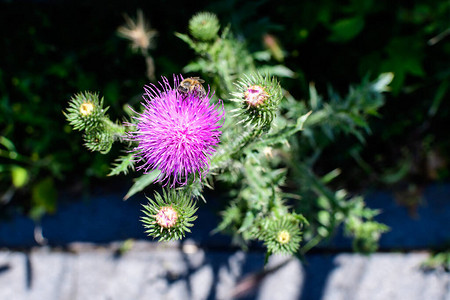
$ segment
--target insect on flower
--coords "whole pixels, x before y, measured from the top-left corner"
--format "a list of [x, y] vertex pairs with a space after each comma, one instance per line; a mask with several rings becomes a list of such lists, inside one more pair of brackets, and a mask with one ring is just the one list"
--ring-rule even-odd
[[206, 92], [202, 84], [202, 83], [206, 82], [204, 80], [198, 77], [190, 77], [185, 79], [179, 84], [179, 85], [177, 89], [179, 93], [186, 95], [190, 93], [196, 93], [199, 97], [203, 98], [206, 94]]

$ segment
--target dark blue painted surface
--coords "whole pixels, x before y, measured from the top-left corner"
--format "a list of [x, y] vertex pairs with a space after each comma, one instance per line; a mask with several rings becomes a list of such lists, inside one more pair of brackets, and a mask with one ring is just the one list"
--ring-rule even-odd
[[[141, 205], [147, 200], [142, 196], [137, 196], [127, 201], [122, 200], [124, 193], [102, 194], [92, 197], [88, 201], [68, 203], [63, 201], [55, 215], [45, 216], [42, 221], [42, 231], [50, 245], [63, 245], [75, 241], [103, 243], [131, 238], [140, 239], [148, 239], [139, 220], [141, 214]], [[450, 242], [450, 184], [434, 184], [423, 190], [423, 203], [418, 207], [416, 216], [411, 216], [407, 208], [398, 204], [391, 193], [377, 191], [369, 194], [366, 198], [366, 202], [369, 207], [380, 209], [382, 213], [375, 219], [386, 224], [392, 229], [383, 235], [380, 242], [381, 249], [402, 249], [435, 248]], [[215, 200], [209, 199], [206, 205], [201, 204], [192, 234], [187, 236], [203, 246], [214, 247], [230, 247], [230, 238], [219, 234], [212, 235], [211, 231], [217, 226], [218, 218], [210, 209]], [[12, 220], [0, 221], [0, 246], [19, 247], [37, 245], [33, 238], [34, 222], [28, 218], [17, 214]], [[350, 249], [351, 241], [339, 233], [330, 242], [322, 244], [321, 248]]]
[[423, 192], [422, 202], [417, 208], [417, 212], [411, 213], [406, 207], [399, 205], [391, 194], [378, 192], [373, 194], [367, 198], [367, 204], [375, 208], [380, 208], [383, 212], [376, 218], [381, 222], [391, 226], [391, 231], [383, 235], [380, 241], [380, 246], [385, 248], [394, 247], [410, 248], [437, 247], [443, 244], [450, 242], [450, 185], [437, 184], [425, 188]]
[[28, 218], [21, 215], [15, 215], [11, 220], [5, 221], [0, 222], [0, 246], [27, 246], [35, 244], [33, 236], [34, 224], [32, 220]]
[[[43, 236], [47, 239], [49, 245], [65, 245], [72, 242], [81, 242], [104, 243], [132, 238], [152, 240], [146, 236], [140, 218], [143, 214], [141, 211], [142, 207], [147, 201], [144, 196], [136, 196], [124, 202], [121, 197], [126, 194], [126, 190], [112, 194], [102, 194], [91, 197], [85, 201], [67, 202], [63, 195], [56, 214], [44, 216], [41, 222]], [[37, 245], [33, 237], [34, 223], [30, 218], [16, 213], [10, 220], [0, 221], [0, 246], [15, 247], [27, 247]], [[198, 213], [198, 218], [195, 222], [192, 233], [186, 235], [202, 246], [221, 247], [230, 245], [230, 238], [219, 234], [211, 234], [218, 221], [217, 216], [208, 209], [208, 205], [200, 203]]]
[[[369, 194], [364, 198], [367, 206], [375, 209], [379, 209], [381, 213], [375, 217], [375, 220], [390, 227], [390, 231], [383, 234], [379, 243], [380, 249], [391, 250], [401, 250], [435, 248], [440, 248], [450, 243], [450, 184], [434, 184], [427, 187], [423, 190], [421, 200], [418, 206], [411, 211], [408, 207], [399, 203], [396, 199], [393, 194], [385, 191], [376, 191]], [[351, 240], [344, 236], [341, 229], [331, 241], [322, 244], [321, 248], [347, 249], [351, 249]]]

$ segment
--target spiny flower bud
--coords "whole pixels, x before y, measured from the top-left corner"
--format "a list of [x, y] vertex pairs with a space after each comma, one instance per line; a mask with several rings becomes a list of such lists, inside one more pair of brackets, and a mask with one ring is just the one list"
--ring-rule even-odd
[[212, 40], [217, 37], [218, 32], [220, 28], [219, 22], [217, 17], [215, 14], [207, 12], [200, 12], [195, 15], [190, 19], [189, 24], [189, 29], [192, 36], [197, 39], [203, 41], [208, 41]]
[[282, 98], [281, 88], [278, 82], [275, 78], [264, 77], [258, 73], [250, 76], [246, 76], [241, 80], [236, 83], [237, 91], [231, 94], [235, 97], [231, 101], [241, 103], [240, 107], [236, 110], [238, 116], [242, 118], [241, 122], [255, 125], [263, 129], [268, 130], [275, 115], [279, 107], [279, 104]]
[[263, 41], [265, 45], [268, 49], [272, 55], [278, 62], [282, 62], [284, 60], [284, 56], [283, 51], [279, 42], [276, 38], [276, 37], [270, 34], [265, 34], [263, 37]]
[[293, 215], [289, 214], [281, 218], [274, 219], [265, 221], [267, 222], [264, 231], [260, 237], [268, 249], [269, 253], [288, 254], [292, 254], [298, 251], [300, 246], [301, 238], [300, 223], [298, 219]]
[[97, 151], [103, 154], [107, 153], [111, 150], [114, 139], [112, 135], [106, 130], [88, 130], [90, 131], [86, 131], [86, 132], [83, 136], [85, 143], [84, 145], [91, 151]]
[[186, 232], [190, 232], [189, 227], [193, 226], [192, 222], [198, 217], [194, 216], [197, 209], [190, 193], [184, 190], [167, 189], [163, 189], [163, 193], [162, 197], [157, 191], [154, 195], [154, 200], [148, 198], [149, 202], [148, 204], [143, 206], [144, 207], [143, 211], [145, 215], [141, 219], [148, 235], [159, 239], [159, 241], [166, 240], [177, 240], [181, 239], [185, 236]]
[[108, 108], [103, 109], [103, 97], [100, 101], [98, 94], [93, 93], [89, 92], [83, 92], [73, 96], [70, 100], [68, 109], [64, 114], [69, 122], [73, 127], [74, 129], [82, 131], [83, 130], [89, 131], [92, 130], [96, 130], [101, 123], [104, 116]]

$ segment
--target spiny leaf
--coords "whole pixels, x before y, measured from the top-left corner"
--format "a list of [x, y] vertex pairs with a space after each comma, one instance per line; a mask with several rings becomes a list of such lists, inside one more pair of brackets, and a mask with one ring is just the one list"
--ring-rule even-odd
[[109, 176], [120, 175], [118, 174], [122, 173], [127, 176], [129, 169], [134, 170], [133, 157], [133, 153], [127, 154], [129, 155], [119, 157], [116, 161], [118, 163], [113, 163], [114, 167], [108, 175]]
[[126, 195], [125, 194], [124, 200], [126, 200], [135, 194], [141, 191], [149, 185], [157, 178], [160, 173], [160, 171], [159, 170], [155, 170], [147, 174], [145, 174], [135, 180], [135, 182]]
[[296, 126], [288, 126], [274, 133], [269, 134], [267, 137], [262, 140], [253, 143], [249, 148], [254, 149], [259, 149], [276, 144], [283, 143], [291, 136], [299, 131], [303, 130], [303, 126], [311, 113], [311, 111], [306, 114], [298, 118]]

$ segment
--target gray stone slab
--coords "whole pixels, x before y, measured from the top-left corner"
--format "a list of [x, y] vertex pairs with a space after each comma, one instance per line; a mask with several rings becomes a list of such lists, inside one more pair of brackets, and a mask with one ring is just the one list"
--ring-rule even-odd
[[379, 253], [368, 257], [355, 254], [317, 255], [306, 256], [306, 263], [285, 257], [273, 256], [265, 270], [275, 269], [260, 277], [263, 266], [264, 254], [257, 252], [209, 252], [189, 244], [182, 245], [174, 243], [155, 246], [151, 243], [137, 242], [132, 249], [121, 256], [117, 256], [111, 247], [71, 248], [72, 252], [52, 250], [48, 248], [37, 248], [28, 253], [8, 250], [0, 251], [0, 299], [29, 300], [48, 300], [131, 299], [135, 300], [146, 299], [210, 299], [307, 300], [311, 299], [336, 300], [395, 300], [450, 299], [450, 274], [437, 271], [425, 272], [419, 267], [427, 257], [428, 253]]
[[391, 253], [389, 254], [377, 254], [367, 257], [349, 254], [342, 254], [335, 257], [334, 262], [336, 266], [329, 275], [324, 291], [324, 300], [341, 300], [364, 299], [382, 300], [389, 299], [395, 300], [406, 299], [449, 299], [450, 295], [449, 285], [450, 283], [450, 274], [438, 271], [432, 272], [426, 272], [422, 270], [420, 266], [429, 255], [425, 253], [413, 253], [407, 254]]

